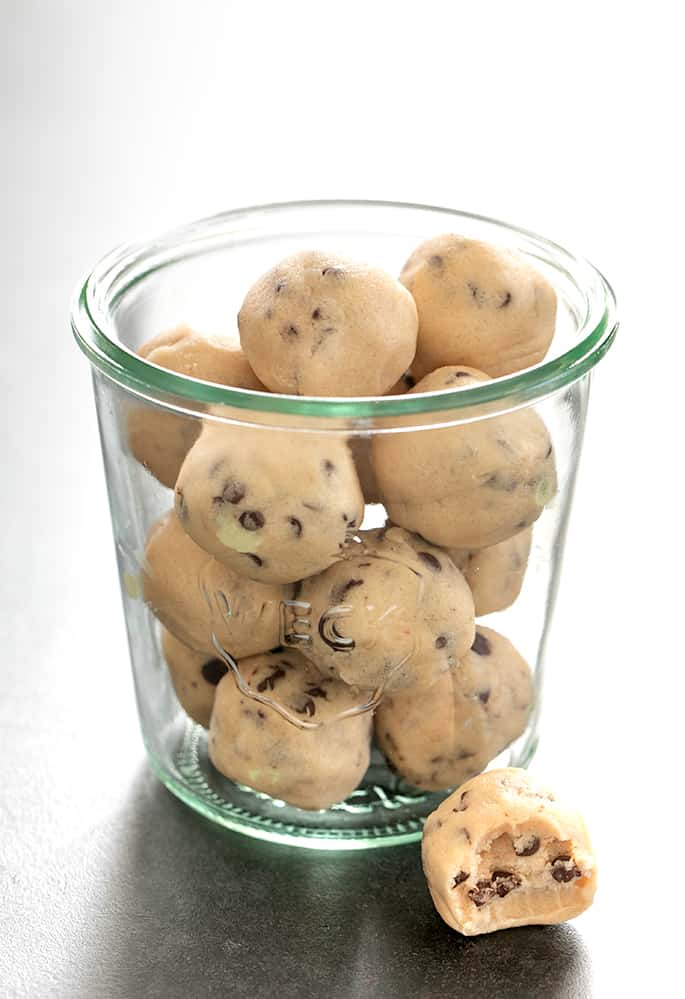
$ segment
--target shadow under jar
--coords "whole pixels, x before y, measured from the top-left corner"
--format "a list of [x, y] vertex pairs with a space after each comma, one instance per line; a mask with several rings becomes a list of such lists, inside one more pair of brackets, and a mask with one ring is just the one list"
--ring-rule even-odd
[[[424, 819], [452, 788], [489, 766], [526, 766], [536, 750], [543, 670], [587, 405], [591, 369], [609, 348], [616, 330], [614, 294], [594, 267], [539, 236], [487, 219], [445, 209], [373, 202], [315, 202], [266, 206], [229, 212], [106, 256], [87, 278], [73, 307], [72, 328], [92, 370], [138, 707], [145, 746], [158, 777], [186, 803], [223, 826], [260, 838], [322, 849], [368, 848], [419, 839]], [[335, 398], [285, 396], [203, 380], [160, 366], [143, 346], [160, 332], [180, 328], [237, 337], [234, 320], [249, 285], [281, 257], [309, 249], [343, 254], [397, 274], [420, 241], [448, 232], [514, 249], [545, 275], [557, 294], [556, 331], [545, 361], [532, 368], [494, 379], [413, 394]]]

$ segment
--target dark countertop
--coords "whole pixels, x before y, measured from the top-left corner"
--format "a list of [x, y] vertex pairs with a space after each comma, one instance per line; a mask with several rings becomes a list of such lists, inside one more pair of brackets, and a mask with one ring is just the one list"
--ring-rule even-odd
[[[437, 164], [430, 189], [416, 188], [417, 162], [405, 164], [388, 132], [393, 172], [366, 157], [356, 190], [347, 175], [357, 162], [329, 159], [326, 177], [299, 158], [282, 160], [275, 185], [273, 149], [287, 148], [285, 127], [253, 72], [251, 99], [255, 122], [273, 121], [277, 136], [262, 132], [240, 104], [261, 19], [228, 3], [191, 4], [183, 16], [169, 3], [42, 4], [29, 0], [1, 6], [0, 63], [10, 84], [0, 92], [3, 143], [2, 358], [2, 530], [0, 712], [0, 995], [9, 999], [111, 999], [233, 997], [505, 997], [669, 996], [680, 994], [680, 779], [670, 762], [682, 754], [683, 653], [675, 622], [682, 616], [682, 554], [677, 554], [682, 495], [672, 478], [675, 417], [664, 410], [677, 388], [652, 388], [634, 330], [669, 330], [671, 296], [654, 297], [653, 288], [675, 288], [681, 276], [665, 250], [647, 281], [650, 259], [639, 260], [639, 203], [630, 241], [621, 225], [643, 169], [626, 135], [615, 132], [621, 171], [595, 156], [590, 164], [566, 141], [567, 123], [552, 113], [558, 98], [585, 108], [598, 81], [573, 72], [563, 52], [551, 95], [538, 94], [549, 123], [543, 146], [530, 146], [530, 161], [548, 162], [551, 148], [565, 149], [553, 191], [537, 172], [508, 192], [456, 154]], [[454, 202], [455, 163], [460, 165], [469, 203], [583, 245], [618, 285], [631, 328], [596, 378], [550, 660], [541, 748], [533, 768], [580, 800], [598, 848], [602, 878], [594, 908], [567, 927], [521, 929], [470, 940], [451, 932], [434, 913], [421, 872], [417, 846], [336, 855], [272, 846], [215, 829], [172, 797], [147, 771], [137, 725], [88, 371], [67, 330], [67, 298], [84, 269], [114, 244], [220, 208], [292, 196], [359, 195]], [[663, 247], [672, 223], [670, 157], [663, 154], [659, 185], [650, 187], [650, 245]], [[283, 107], [303, 80], [292, 45], [303, 58], [311, 46], [291, 31], [288, 56], [268, 42]], [[614, 49], [609, 88], [633, 126], [631, 46]], [[468, 121], [486, 162], [496, 162], [498, 97], [494, 90], [482, 96], [490, 112]], [[534, 34], [516, 52], [512, 86], [529, 61], [540, 72]], [[596, 33], [610, 28], [595, 8], [593, 35], [581, 38], [588, 61], [598, 57]], [[370, 136], [376, 125], [351, 81], [361, 134]], [[330, 147], [339, 128], [327, 125], [318, 89], [311, 105]], [[431, 104], [412, 121], [419, 138], [437, 123]], [[603, 142], [603, 121], [582, 117], [587, 142]], [[681, 336], [670, 339], [666, 369], [682, 367]], [[250, 157], [232, 139], [242, 128], [251, 135]], [[642, 33], [627, 19], [621, 28], [634, 42]], [[664, 105], [640, 92], [658, 119]], [[225, 44], [238, 17], [240, 43]], [[326, 50], [340, 73], [344, 58]], [[428, 76], [445, 74], [433, 58]], [[640, 407], [626, 393], [638, 384]], [[389, 54], [388, 73], [401, 73]]]

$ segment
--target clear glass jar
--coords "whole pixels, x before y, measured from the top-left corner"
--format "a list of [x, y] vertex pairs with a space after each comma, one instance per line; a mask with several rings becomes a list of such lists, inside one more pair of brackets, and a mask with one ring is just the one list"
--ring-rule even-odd
[[[543, 238], [492, 220], [438, 208], [373, 202], [310, 202], [236, 210], [180, 229], [144, 245], [126, 246], [105, 257], [82, 284], [71, 318], [77, 341], [91, 363], [141, 728], [152, 767], [167, 787], [206, 817], [248, 835], [307, 847], [337, 849], [382, 846], [420, 838], [423, 820], [451, 788], [487, 766], [526, 766], [536, 749], [546, 642], [552, 623], [567, 523], [584, 427], [591, 370], [611, 344], [617, 328], [612, 290], [594, 267]], [[395, 275], [419, 241], [448, 231], [514, 248], [533, 262], [557, 290], [556, 336], [545, 362], [527, 370], [464, 388], [419, 394], [337, 399], [284, 396], [195, 380], [145, 361], [135, 352], [155, 334], [185, 323], [202, 332], [237, 334], [232, 320], [253, 280], [285, 255], [305, 249], [327, 249], [373, 263]], [[220, 504], [233, 539], [236, 517], [255, 532], [255, 510], [241, 508], [244, 489], [220, 477], [226, 455], [244, 474], [275, 475], [281, 488], [278, 510], [293, 531], [273, 580], [261, 577], [266, 561], [249, 540], [241, 546], [239, 573], [195, 546], [182, 528], [188, 501], [182, 488], [171, 490], [181, 463], [195, 503]], [[478, 454], [483, 433], [507, 450], [512, 439], [537, 434], [540, 471], [524, 482], [508, 482], [493, 465], [470, 472], [453, 498], [440, 473], [443, 454]], [[454, 709], [445, 685], [464, 655], [465, 641], [474, 662], [471, 686]], [[414, 516], [405, 519], [392, 490], [411, 480]], [[475, 597], [476, 637], [466, 635], [464, 576]], [[499, 668], [500, 634], [515, 645], [517, 669]], [[216, 697], [216, 750], [209, 760], [207, 724]], [[433, 528], [440, 505], [446, 503], [447, 535]], [[202, 429], [205, 446], [197, 462], [187, 462]], [[382, 531], [388, 520], [407, 528]]]

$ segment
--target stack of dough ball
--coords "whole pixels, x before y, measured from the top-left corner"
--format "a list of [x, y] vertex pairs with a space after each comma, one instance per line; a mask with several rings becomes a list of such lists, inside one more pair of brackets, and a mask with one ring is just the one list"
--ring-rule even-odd
[[236, 659], [267, 651], [279, 645], [280, 625], [280, 603], [292, 596], [293, 587], [258, 583], [235, 573], [197, 546], [183, 530], [174, 512], [170, 511], [151, 528], [146, 547], [144, 564], [141, 571], [143, 595], [153, 613], [177, 639], [198, 652], [214, 653], [213, 637]]
[[554, 793], [523, 770], [508, 768], [490, 771], [472, 779], [444, 801], [425, 822], [422, 847], [423, 868], [435, 906], [446, 923], [463, 934], [470, 936], [515, 926], [559, 923], [581, 914], [592, 902], [596, 886], [596, 865], [586, 826], [577, 811], [558, 800]]
[[[264, 387], [252, 370], [241, 348], [229, 341], [202, 336], [185, 325], [155, 336], [140, 348], [139, 355], [151, 363], [180, 374], [202, 380], [240, 388], [264, 391]], [[200, 432], [200, 419], [182, 416], [149, 405], [132, 408], [128, 417], [128, 437], [131, 454], [165, 486], [173, 488], [182, 462]]]
[[[214, 766], [225, 776], [303, 809], [323, 809], [343, 799], [357, 787], [369, 765], [371, 717], [368, 713], [343, 715], [356, 709], [359, 703], [358, 693], [339, 680], [323, 678], [296, 652], [288, 650], [242, 660], [239, 665], [241, 678], [262, 700], [256, 700], [242, 692], [231, 672], [218, 685], [210, 724], [209, 755]], [[301, 727], [284, 717], [278, 707], [306, 724], [323, 723], [318, 727]]]
[[470, 651], [428, 689], [400, 691], [386, 695], [376, 711], [375, 729], [377, 742], [393, 769], [414, 786], [429, 790], [439, 790], [456, 786], [480, 771], [524, 731], [532, 708], [534, 693], [529, 666], [509, 641], [497, 632], [479, 625]]
[[472, 644], [475, 629], [473, 600], [467, 583], [448, 556], [422, 539], [399, 528], [362, 532], [361, 543], [354, 545], [345, 559], [316, 577], [304, 581], [298, 600], [310, 606], [310, 642], [302, 645], [302, 652], [323, 672], [365, 689], [428, 686], [458, 662]]
[[[552, 445], [545, 424], [532, 409], [524, 408], [502, 415], [433, 430], [377, 435], [373, 442], [373, 462], [379, 489], [391, 520], [406, 529], [420, 533], [432, 543], [450, 548], [480, 549], [498, 544], [531, 525], [556, 493], [557, 484]], [[411, 393], [439, 390], [456, 385], [470, 386], [488, 380], [487, 375], [463, 366], [441, 368], [422, 379]]]
[[229, 669], [223, 661], [215, 655], [196, 651], [178, 640], [172, 633], [164, 629], [162, 635], [162, 648], [177, 699], [187, 715], [204, 728], [208, 729], [217, 686]]
[[518, 597], [523, 583], [532, 543], [532, 528], [527, 528], [499, 544], [483, 549], [471, 551], [459, 549], [449, 549], [448, 553], [456, 565], [462, 572], [472, 591], [477, 617], [504, 610], [513, 604]]
[[541, 362], [548, 350], [555, 331], [556, 293], [539, 271], [529, 264], [517, 253], [456, 235], [443, 235], [426, 241], [414, 251], [404, 266], [400, 278], [415, 300], [419, 318], [417, 355], [412, 365], [413, 374], [419, 378], [441, 366], [459, 364], [477, 367], [494, 378], [515, 372]]
[[238, 316], [241, 344], [252, 367], [266, 386], [273, 392], [314, 396], [357, 396], [385, 394], [408, 368], [415, 354], [418, 324], [416, 306], [410, 293], [394, 278], [382, 270], [322, 252], [306, 251], [287, 258], [257, 280], [246, 296]]
[[343, 556], [350, 533], [362, 523], [364, 501], [350, 451], [345, 441], [306, 433], [287, 434], [269, 429], [255, 429], [208, 422], [183, 464], [176, 485], [176, 509], [182, 525], [195, 542], [233, 571], [256, 581], [279, 583], [293, 582], [322, 571]]

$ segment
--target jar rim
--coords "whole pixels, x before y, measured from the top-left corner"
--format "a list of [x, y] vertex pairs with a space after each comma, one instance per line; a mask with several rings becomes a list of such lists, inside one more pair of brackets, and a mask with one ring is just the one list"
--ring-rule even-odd
[[[332, 199], [279, 202], [229, 210], [179, 227], [152, 240], [121, 245], [102, 258], [78, 286], [71, 309], [71, 325], [76, 341], [93, 366], [115, 382], [136, 393], [173, 405], [182, 400], [197, 405], [225, 406], [254, 412], [346, 420], [405, 416], [461, 409], [496, 403], [519, 405], [540, 399], [579, 379], [594, 367], [609, 349], [618, 329], [615, 293], [600, 271], [589, 262], [534, 232], [482, 215], [436, 206], [380, 200]], [[295, 210], [320, 210], [363, 209], [413, 210], [482, 223], [524, 240], [566, 271], [572, 266], [577, 284], [585, 295], [586, 312], [579, 326], [577, 342], [563, 353], [527, 369], [470, 386], [446, 390], [388, 396], [336, 397], [298, 396], [261, 392], [202, 381], [155, 365], [122, 344], [115, 336], [112, 320], [102, 300], [119, 283], [114, 300], [118, 301], [130, 288], [187, 253], [191, 246], [196, 254], [209, 251], [219, 236], [244, 231], [245, 221]], [[165, 255], [154, 264], [145, 265], [152, 255]]]

